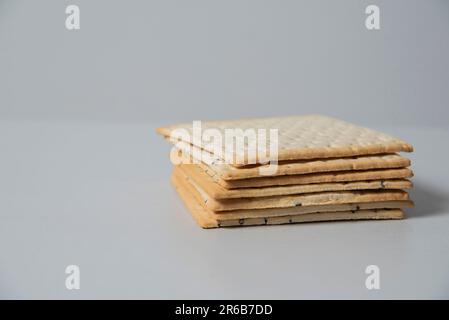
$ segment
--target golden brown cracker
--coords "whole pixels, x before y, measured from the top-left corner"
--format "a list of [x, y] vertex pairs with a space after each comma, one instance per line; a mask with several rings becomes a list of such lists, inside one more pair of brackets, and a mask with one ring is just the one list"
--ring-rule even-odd
[[203, 228], [229, 227], [236, 226], [266, 225], [283, 224], [307, 222], [327, 221], [350, 220], [383, 219], [400, 219], [404, 218], [404, 214], [402, 210], [398, 209], [364, 210], [360, 210], [355, 212], [347, 211], [316, 213], [272, 217], [252, 218], [235, 219], [227, 220], [217, 220], [211, 215], [211, 211], [204, 208], [188, 191], [174, 181], [175, 187], [186, 206], [198, 224]]
[[332, 191], [339, 191], [387, 189], [408, 189], [412, 187], [412, 183], [408, 180], [403, 179], [391, 180], [380, 180], [362, 181], [344, 182], [322, 183], [296, 185], [278, 186], [271, 186], [255, 188], [227, 189], [223, 187], [214, 179], [205, 172], [200, 166], [194, 165], [179, 165], [174, 169], [182, 172], [186, 176], [191, 179], [210, 195], [214, 199], [244, 198], [251, 197], [262, 197], [280, 195], [284, 195], [308, 193]]
[[[359, 126], [337, 119], [320, 115], [306, 115], [299, 116], [245, 119], [225, 121], [210, 121], [201, 123], [201, 130], [212, 129], [218, 130], [225, 138], [225, 130], [230, 129], [252, 130], [265, 129], [267, 133], [267, 144], [273, 143], [268, 133], [270, 129], [278, 130], [278, 161], [304, 159], [325, 158], [399, 152], [403, 151], [408, 152], [413, 151], [413, 147], [405, 141], [377, 131]], [[181, 129], [193, 136], [193, 130], [192, 123], [186, 123], [156, 129], [157, 132], [165, 136], [170, 136], [174, 130]], [[250, 143], [236, 149], [237, 155], [246, 159], [246, 163], [260, 163], [260, 157], [256, 154], [248, 154]], [[190, 143], [195, 142], [197, 147], [202, 147], [211, 152], [215, 151], [211, 145], [198, 145], [198, 141], [184, 141]], [[224, 153], [229, 153], [229, 150], [223, 150]]]
[[350, 191], [328, 192], [323, 192], [308, 194], [293, 195], [250, 198], [241, 198], [221, 200], [214, 199], [210, 196], [196, 184], [179, 171], [174, 171], [173, 175], [188, 182], [197, 192], [200, 196], [197, 200], [203, 203], [207, 209], [214, 211], [223, 211], [245, 209], [285, 208], [288, 207], [302, 206], [323, 205], [339, 204], [364, 202], [389, 201], [398, 201], [409, 200], [408, 193], [400, 190], [364, 191]]

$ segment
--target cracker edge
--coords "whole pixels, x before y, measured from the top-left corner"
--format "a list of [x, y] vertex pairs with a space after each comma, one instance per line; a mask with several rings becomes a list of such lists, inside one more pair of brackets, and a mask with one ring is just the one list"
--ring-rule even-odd
[[273, 225], [298, 223], [331, 221], [364, 220], [388, 220], [401, 219], [405, 218], [404, 212], [400, 209], [369, 210], [365, 210], [355, 213], [343, 211], [338, 212], [315, 213], [280, 217], [258, 218], [248, 218], [236, 220], [231, 220], [219, 222], [209, 216], [208, 211], [199, 204], [187, 190], [180, 186], [172, 179], [173, 185], [190, 213], [199, 226], [205, 229], [224, 227], [254, 226], [259, 225]]

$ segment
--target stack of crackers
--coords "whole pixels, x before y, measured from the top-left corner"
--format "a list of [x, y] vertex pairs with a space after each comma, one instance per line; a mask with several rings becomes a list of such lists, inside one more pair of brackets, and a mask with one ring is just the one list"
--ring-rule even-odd
[[[228, 162], [226, 151], [217, 152], [216, 145], [200, 143], [198, 139], [191, 139], [194, 132], [192, 123], [176, 125], [157, 129], [157, 131], [175, 145], [172, 154], [178, 156], [172, 175], [172, 182], [186, 206], [199, 225], [204, 228], [258, 225], [270, 225], [319, 221], [377, 219], [404, 219], [404, 208], [414, 207], [406, 190], [412, 188], [410, 160], [397, 153], [413, 151], [413, 147], [404, 141], [373, 130], [321, 115], [300, 116], [207, 122], [201, 123], [202, 130], [212, 129], [225, 135], [226, 129], [256, 130], [263, 129], [277, 131], [276, 146], [276, 163], [273, 157], [248, 156], [251, 137], [245, 140], [243, 147], [233, 149], [234, 155], [244, 159], [243, 163]], [[267, 146], [275, 139], [267, 134]], [[185, 133], [174, 137], [172, 133], [181, 131]]]

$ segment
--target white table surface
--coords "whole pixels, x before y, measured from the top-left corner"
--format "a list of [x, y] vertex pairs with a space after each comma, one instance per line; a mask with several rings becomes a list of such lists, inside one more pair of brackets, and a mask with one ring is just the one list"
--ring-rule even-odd
[[[155, 134], [152, 124], [84, 122], [1, 120], [0, 125], [0, 298], [206, 298], [210, 299], [393, 298], [449, 298], [449, 129], [427, 127], [376, 127], [412, 142], [416, 150], [412, 155], [415, 186], [411, 194], [417, 208], [408, 211], [408, 219], [401, 221], [375, 221], [302, 224], [282, 226], [203, 230], [196, 225], [169, 184], [170, 164], [168, 159], [169, 145]], [[66, 290], [65, 285], [65, 267], [72, 264], [79, 265], [81, 272], [81, 290]], [[365, 286], [365, 267], [371, 264], [380, 266], [381, 290], [367, 290]]]

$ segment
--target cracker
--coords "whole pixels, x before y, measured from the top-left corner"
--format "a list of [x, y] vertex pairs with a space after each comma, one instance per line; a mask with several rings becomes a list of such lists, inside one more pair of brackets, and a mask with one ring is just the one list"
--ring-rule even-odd
[[334, 212], [347, 212], [356, 213], [365, 210], [372, 210], [372, 211], [388, 209], [396, 209], [411, 208], [414, 206], [412, 201], [386, 201], [384, 202], [365, 203], [353, 204], [334, 205], [322, 206], [316, 206], [288, 208], [255, 209], [218, 212], [216, 212], [209, 210], [213, 218], [219, 221], [236, 220], [250, 218], [286, 217], [286, 216], [323, 213]]
[[[280, 163], [274, 176], [316, 173], [320, 172], [341, 171], [364, 170], [374, 169], [397, 168], [407, 167], [410, 166], [410, 160], [396, 154], [387, 154], [389, 155], [369, 156], [359, 156], [351, 158], [316, 160], [296, 162], [286, 163]], [[213, 169], [219, 174], [222, 179], [227, 180], [261, 177], [259, 167], [245, 168], [236, 168], [226, 164], [213, 166]]]
[[337, 221], [352, 220], [370, 220], [403, 219], [405, 216], [403, 211], [399, 209], [384, 209], [380, 210], [362, 210], [355, 213], [345, 211], [341, 212], [314, 213], [302, 215], [267, 218], [252, 218], [235, 220], [217, 221], [217, 227], [253, 226], [260, 225], [273, 225], [288, 224], [312, 222]]
[[277, 186], [271, 186], [260, 188], [245, 188], [230, 190], [223, 187], [215, 180], [211, 177], [198, 165], [180, 165], [175, 168], [176, 171], [181, 171], [187, 179], [190, 179], [209, 194], [212, 198], [217, 199], [242, 198], [251, 197], [262, 197], [278, 195], [284, 195], [310, 193], [318, 192], [335, 191], [367, 190], [371, 189], [408, 189], [412, 187], [412, 183], [408, 180], [380, 180], [331, 183], [321, 183], [301, 185]]
[[[355, 203], [331, 205], [320, 205], [280, 208], [254, 209], [235, 210], [225, 211], [218, 211], [216, 212], [209, 210], [213, 218], [220, 221], [224, 220], [248, 218], [254, 218], [275, 217], [293, 215], [325, 212], [350, 211], [353, 213], [360, 210], [396, 209], [406, 208], [410, 208], [414, 206], [413, 202], [409, 200], [404, 201], [385, 201], [361, 203]], [[172, 183], [177, 187], [181, 187], [194, 197], [198, 203], [207, 209], [206, 205], [202, 200], [200, 193], [189, 183], [184, 179], [176, 175], [172, 175]]]
[[[306, 115], [298, 116], [267, 118], [232, 120], [234, 121], [210, 121], [201, 123], [202, 130], [213, 128], [219, 130], [223, 136], [226, 129], [264, 129], [268, 130], [273, 129], [278, 129], [278, 161], [303, 159], [326, 158], [401, 152], [413, 152], [413, 147], [405, 141], [380, 132], [321, 115]], [[185, 123], [156, 129], [157, 132], [165, 136], [169, 136], [173, 130], [183, 128], [193, 137], [192, 123]], [[261, 163], [256, 155], [248, 154], [248, 143], [241, 148], [237, 148], [235, 155], [246, 158], [246, 163]], [[212, 145], [197, 145], [197, 147], [203, 147], [210, 152], [214, 152]], [[271, 142], [267, 133], [267, 145]], [[185, 141], [190, 143], [193, 141]]]
[[[397, 154], [384, 154], [372, 156], [358, 156], [342, 158], [334, 158], [290, 161], [279, 162], [276, 170], [270, 177], [277, 176], [326, 172], [335, 171], [347, 171], [360, 170], [381, 169], [402, 168], [410, 166], [410, 160]], [[185, 164], [194, 163], [206, 165], [223, 180], [229, 180], [255, 178], [261, 177], [261, 168], [267, 168], [269, 165], [251, 166], [237, 168], [228, 164], [216, 164], [213, 162], [205, 163], [197, 159], [194, 162], [186, 149], [180, 150], [180, 161]]]
[[212, 228], [238, 226], [265, 225], [284, 224], [308, 222], [329, 221], [347, 220], [388, 219], [403, 219], [404, 215], [403, 211], [399, 209], [361, 210], [356, 212], [346, 211], [303, 214], [286, 216], [236, 219], [226, 220], [217, 220], [211, 215], [211, 211], [206, 209], [199, 204], [185, 188], [175, 184], [175, 187], [186, 206], [198, 224], [203, 228]]
[[187, 180], [185, 176], [181, 175], [179, 171], [174, 171], [173, 175], [185, 180], [197, 190], [201, 197], [196, 200], [204, 203], [207, 209], [215, 211], [223, 211], [243, 209], [285, 208], [286, 207], [339, 204], [349, 203], [405, 200], [409, 200], [408, 193], [400, 190], [364, 191], [350, 191], [328, 192], [323, 192], [308, 194], [293, 195], [250, 198], [242, 198], [221, 200], [213, 199], [207, 193], [191, 180]]
[[[382, 209], [391, 208], [395, 209], [402, 208], [410, 208], [414, 206], [413, 202], [409, 200], [405, 200], [403, 201], [382, 201], [362, 203], [353, 203], [332, 205], [317, 205], [293, 207], [281, 208], [253, 209], [248, 209], [224, 211], [219, 211], [215, 212], [211, 211], [215, 219], [224, 220], [245, 218], [254, 217], [262, 217], [283, 216], [295, 214], [301, 214], [338, 211], [350, 211], [354, 212], [359, 210], [374, 209]], [[204, 202], [200, 193], [186, 180], [176, 175], [172, 175], [172, 181], [174, 185], [180, 186], [187, 190], [206, 210], [208, 204]]]
[[385, 169], [350, 171], [342, 171], [319, 173], [265, 177], [234, 180], [223, 180], [209, 167], [201, 165], [200, 166], [206, 174], [207, 174], [223, 187], [227, 189], [249, 188], [254, 187], [279, 186], [287, 185], [319, 183], [346, 182], [355, 181], [385, 180], [390, 179], [400, 179], [413, 177], [413, 172], [408, 168]]

